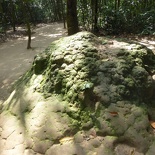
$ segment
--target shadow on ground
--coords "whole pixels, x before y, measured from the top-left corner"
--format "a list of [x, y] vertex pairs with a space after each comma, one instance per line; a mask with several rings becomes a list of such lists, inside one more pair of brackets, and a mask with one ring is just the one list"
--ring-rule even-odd
[[15, 40], [11, 40], [0, 45], [0, 99], [1, 101], [5, 101], [8, 97], [9, 96], [11, 91], [10, 90], [12, 83], [16, 80], [25, 72], [31, 67], [35, 55], [41, 52], [53, 41], [65, 35], [64, 33], [65, 31], [63, 28], [63, 24], [59, 23], [55, 23], [53, 24], [49, 24], [39, 28], [35, 30], [36, 33], [32, 35], [32, 49], [26, 51], [27, 37], [22, 37]]

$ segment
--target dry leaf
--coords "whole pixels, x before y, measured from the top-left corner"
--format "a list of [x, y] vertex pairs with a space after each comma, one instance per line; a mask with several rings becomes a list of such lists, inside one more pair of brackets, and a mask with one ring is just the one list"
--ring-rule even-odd
[[118, 114], [118, 112], [116, 112], [112, 111], [114, 112], [108, 112], [112, 115], [110, 116], [117, 116]]
[[154, 121], [150, 121], [151, 126], [154, 130], [155, 128], [155, 122]]

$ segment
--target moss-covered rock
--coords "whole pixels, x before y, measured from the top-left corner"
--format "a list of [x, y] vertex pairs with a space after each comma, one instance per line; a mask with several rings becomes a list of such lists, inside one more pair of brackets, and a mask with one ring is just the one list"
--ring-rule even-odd
[[[130, 154], [139, 153], [143, 154], [153, 152], [154, 140], [153, 130], [150, 126], [150, 121], [154, 121], [155, 116], [153, 111], [155, 102], [155, 57], [153, 53], [144, 46], [136, 44], [127, 44], [119, 49], [110, 48], [105, 50], [105, 45], [96, 36], [91, 33], [85, 32], [81, 32], [72, 36], [63, 38], [52, 43], [46, 50], [35, 57], [32, 68], [16, 83], [15, 90], [3, 106], [1, 115], [4, 120], [10, 116], [20, 124], [25, 133], [23, 135], [24, 139], [24, 146], [33, 152], [36, 152], [47, 155], [52, 153], [56, 153], [56, 148], [61, 152], [71, 141], [71, 149], [67, 150], [68, 155], [74, 154], [78, 154], [77, 150], [81, 150], [79, 154], [92, 154], [96, 152], [99, 154], [123, 154], [128, 151]], [[6, 139], [5, 131], [1, 130], [0, 135]], [[0, 121], [0, 128], [5, 128], [5, 123]], [[122, 146], [126, 147], [121, 150]], [[16, 126], [12, 128], [15, 130]], [[74, 149], [78, 147], [80, 149]]]

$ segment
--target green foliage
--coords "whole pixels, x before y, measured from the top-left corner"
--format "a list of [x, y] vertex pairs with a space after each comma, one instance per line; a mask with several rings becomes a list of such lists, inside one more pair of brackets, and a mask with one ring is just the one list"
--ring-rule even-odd
[[[155, 2], [150, 0], [146, 1], [135, 0], [131, 0], [123, 1], [125, 0], [116, 1], [112, 0], [108, 1], [104, 0], [102, 1], [98, 1], [98, 21], [97, 25], [99, 29], [103, 30], [107, 34], [117, 34], [124, 33], [153, 34], [155, 31], [155, 12], [154, 8], [155, 6]], [[78, 7], [79, 22], [82, 27], [87, 30], [91, 30], [92, 26], [90, 25], [93, 23], [91, 7], [91, 0], [85, 0], [87, 1], [79, 0]]]
[[[104, 34], [116, 34], [127, 33], [146, 34], [144, 35], [151, 34], [155, 34], [155, 1], [153, 0], [101, 0], [78, 0], [77, 3], [78, 19], [80, 27], [85, 30], [92, 31], [95, 27]], [[34, 24], [42, 22], [46, 22], [65, 21], [66, 19], [66, 0], [22, 0], [28, 4], [25, 8], [29, 16], [29, 21]], [[12, 27], [18, 24], [23, 24], [23, 11], [21, 7], [21, 0], [0, 0], [0, 28], [5, 32], [7, 28]], [[97, 1], [97, 5], [95, 5]]]
[[62, 6], [64, 3], [64, 1], [62, 0], [1, 0], [0, 3], [0, 29], [8, 29], [11, 25], [13, 28], [13, 26], [25, 23], [23, 20], [24, 20], [24, 15], [21, 3], [24, 2], [25, 4], [25, 9], [26, 11], [30, 22], [34, 24], [44, 22], [51, 22], [58, 21], [62, 20]]

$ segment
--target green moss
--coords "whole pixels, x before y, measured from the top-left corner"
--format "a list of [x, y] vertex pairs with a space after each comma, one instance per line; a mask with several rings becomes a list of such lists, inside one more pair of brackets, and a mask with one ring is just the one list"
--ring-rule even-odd
[[[126, 137], [135, 141], [137, 135], [143, 137], [147, 137], [149, 124], [146, 104], [148, 104], [151, 109], [150, 103], [154, 104], [154, 94], [155, 86], [152, 76], [155, 69], [154, 56], [147, 49], [143, 49], [140, 47], [132, 46], [130, 50], [126, 51], [126, 49], [117, 51], [109, 49], [106, 51], [98, 48], [100, 45], [95, 36], [88, 33], [79, 33], [77, 35], [61, 39], [51, 44], [51, 46], [36, 58], [32, 69], [28, 72], [17, 82], [17, 86], [20, 91], [16, 92], [18, 99], [21, 103], [30, 102], [26, 97], [32, 94], [28, 94], [25, 98], [25, 88], [31, 86], [32, 86], [33, 91], [38, 91], [40, 96], [34, 101], [31, 103], [39, 104], [38, 102], [42, 103], [42, 98], [45, 103], [45, 109], [39, 106], [40, 110], [45, 110], [46, 123], [48, 124], [48, 115], [53, 117], [51, 111], [51, 109], [56, 111], [54, 117], [59, 124], [62, 138], [66, 133], [69, 135], [76, 133], [76, 131], [83, 130], [87, 131], [94, 128], [98, 136], [106, 137], [106, 135], [112, 135], [120, 137], [122, 136]], [[26, 107], [23, 111], [23, 115], [33, 112], [30, 107]], [[52, 94], [60, 100], [55, 103]], [[12, 99], [10, 106], [14, 106], [16, 101]], [[53, 124], [47, 129], [53, 131]], [[108, 143], [114, 140], [109, 138], [107, 138]], [[21, 92], [23, 99], [19, 98]], [[43, 99], [41, 94], [44, 94], [45, 99]], [[63, 122], [65, 123], [65, 131], [64, 129]], [[63, 100], [65, 100], [65, 105], [63, 105]], [[103, 144], [107, 141], [104, 139]], [[55, 117], [57, 114], [58, 118]], [[12, 114], [17, 115], [12, 112]]]
[[123, 85], [118, 85], [117, 88], [118, 95], [119, 94], [126, 97], [130, 96], [130, 91]]
[[93, 88], [94, 84], [90, 82], [84, 81], [86, 82], [82, 83], [80, 87], [81, 87], [81, 90], [84, 90]]
[[34, 74], [36, 74], [37, 75], [42, 73], [46, 67], [47, 63], [47, 58], [46, 57], [36, 56], [35, 60], [33, 64]]
[[127, 78], [124, 79], [124, 83], [126, 86], [130, 88], [134, 88], [135, 87], [135, 83], [132, 78], [127, 77]]

